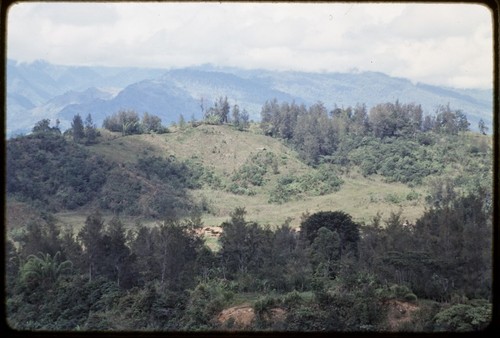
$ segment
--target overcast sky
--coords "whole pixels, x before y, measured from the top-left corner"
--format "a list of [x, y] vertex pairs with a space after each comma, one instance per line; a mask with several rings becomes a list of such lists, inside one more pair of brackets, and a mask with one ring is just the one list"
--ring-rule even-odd
[[8, 14], [7, 49], [8, 58], [26, 62], [41, 59], [57, 64], [80, 65], [133, 66], [175, 68], [209, 63], [221, 66], [321, 72], [377, 71], [418, 82], [462, 88], [492, 88], [493, 69], [492, 21], [489, 9], [480, 5], [462, 4], [360, 4], [235, 3], [101, 3], [62, 4], [58, 3], [22, 3], [12, 6]]

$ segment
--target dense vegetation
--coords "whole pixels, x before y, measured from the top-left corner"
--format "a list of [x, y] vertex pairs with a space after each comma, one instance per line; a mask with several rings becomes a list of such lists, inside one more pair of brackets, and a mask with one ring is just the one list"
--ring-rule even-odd
[[84, 207], [95, 207], [110, 211], [116, 214], [135, 215], [143, 215], [152, 217], [169, 218], [182, 217], [200, 208], [188, 196], [187, 190], [201, 186], [200, 178], [204, 169], [195, 163], [178, 161], [174, 158], [164, 158], [144, 156], [134, 165], [125, 165], [106, 161], [103, 157], [92, 154], [84, 147], [68, 140], [57, 128], [46, 132], [35, 132], [30, 135], [10, 139], [7, 145], [7, 178], [6, 182], [7, 194], [21, 201], [29, 202], [45, 211], [53, 212]]
[[[8, 323], [15, 329], [72, 330], [201, 330], [226, 329], [312, 331], [336, 330], [345, 331], [467, 331], [484, 329], [491, 321], [492, 283], [492, 235], [491, 147], [484, 137], [469, 132], [465, 114], [442, 106], [434, 116], [424, 116], [418, 104], [385, 103], [372, 108], [369, 113], [363, 105], [327, 111], [321, 103], [308, 107], [271, 100], [263, 106], [259, 131], [295, 149], [309, 169], [298, 173], [287, 169], [288, 156], [261, 149], [253, 153], [231, 173], [220, 175], [193, 156], [186, 160], [143, 151], [129, 161], [112, 161], [91, 148], [104, 140], [89, 115], [84, 122], [76, 115], [71, 129], [63, 134], [46, 119], [36, 124], [31, 135], [12, 138], [7, 143], [7, 197], [38, 210], [39, 215], [8, 234], [6, 244], [6, 306]], [[206, 229], [201, 217], [215, 207], [193, 198], [192, 192], [203, 189], [227, 193], [234, 197], [267, 194], [266, 204], [284, 204], [308, 197], [342, 193], [343, 181], [352, 171], [367, 177], [381, 176], [387, 182], [400, 182], [413, 187], [427, 186], [426, 211], [413, 223], [402, 218], [402, 210], [384, 218], [381, 214], [362, 224], [342, 209], [303, 213], [299, 228], [290, 227], [290, 219], [282, 224], [259, 224], [242, 207], [236, 208], [222, 224], [217, 249], [210, 249], [202, 238]], [[136, 113], [123, 111], [109, 117], [103, 126], [117, 138], [130, 138], [144, 133], [157, 134], [170, 132], [155, 117], [145, 114], [141, 122]], [[243, 133], [251, 133], [247, 113], [234, 106], [232, 112], [226, 98], [221, 98], [204, 113], [206, 124], [227, 124]], [[76, 228], [62, 226], [54, 213], [75, 209], [87, 218]], [[249, 307], [254, 317], [244, 325], [235, 317], [223, 320], [222, 310], [243, 305]], [[199, 124], [179, 121], [179, 129], [196, 128]], [[412, 190], [405, 200], [420, 199], [419, 194]], [[389, 195], [387, 203], [399, 203], [400, 196]], [[127, 227], [123, 219], [134, 216], [135, 224]]]
[[164, 133], [168, 130], [162, 125], [161, 120], [158, 116], [148, 114], [147, 112], [143, 114], [142, 120], [140, 119], [138, 114], [134, 111], [130, 111], [122, 110], [106, 118], [103, 122], [103, 128], [107, 129], [114, 132], [120, 132], [124, 135], [147, 133]]
[[[13, 239], [19, 244], [18, 248], [11, 242], [7, 242], [7, 307], [9, 324], [18, 329], [97, 330], [119, 329], [134, 330], [205, 330], [225, 327], [214, 319], [224, 308], [236, 303], [241, 295], [260, 295], [253, 305], [257, 318], [253, 329], [314, 330], [388, 330], [387, 314], [394, 300], [416, 303], [418, 299], [424, 299], [416, 316], [404, 326], [404, 330], [477, 330], [488, 324], [491, 316], [491, 211], [484, 203], [481, 196], [469, 195], [452, 200], [448, 206], [430, 209], [415, 225], [403, 225], [397, 214], [392, 214], [383, 227], [379, 218], [364, 227], [354, 222], [349, 215], [342, 212], [323, 212], [305, 216], [299, 234], [285, 223], [274, 230], [246, 220], [244, 208], [235, 210], [230, 220], [222, 224], [221, 249], [216, 253], [206, 248], [195, 230], [201, 225], [197, 219], [164, 222], [154, 227], [137, 226], [127, 232], [119, 219], [115, 218], [105, 225], [99, 214], [91, 214], [78, 234], [60, 231], [49, 217], [42, 223], [29, 225], [26, 231]], [[286, 316], [278, 322], [263, 315], [276, 308], [284, 309]]]

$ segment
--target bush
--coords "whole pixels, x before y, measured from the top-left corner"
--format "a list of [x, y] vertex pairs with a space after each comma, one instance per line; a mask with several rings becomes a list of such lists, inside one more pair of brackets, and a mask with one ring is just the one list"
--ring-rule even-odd
[[228, 190], [230, 192], [237, 195], [243, 195], [252, 196], [256, 194], [255, 190], [251, 189], [246, 186], [241, 186], [234, 182], [229, 185]]
[[282, 302], [277, 298], [270, 296], [265, 296], [260, 298], [255, 302], [253, 307], [256, 314], [256, 315], [261, 316], [265, 313], [267, 313], [271, 308], [279, 306]]
[[406, 199], [406, 200], [410, 201], [417, 200], [420, 196], [420, 194], [413, 190], [411, 192], [407, 194]]
[[163, 158], [154, 156], [138, 159], [137, 168], [146, 175], [147, 178], [161, 181], [179, 189], [185, 188], [194, 189], [202, 188], [201, 179], [204, 173], [204, 169], [202, 165], [192, 161], [178, 161], [175, 157]]
[[227, 190], [235, 194], [244, 195], [255, 195], [256, 192], [250, 186], [262, 186], [265, 182], [265, 177], [268, 173], [277, 174], [278, 172], [278, 159], [274, 153], [263, 150], [247, 159], [243, 165], [234, 173], [231, 179], [232, 183]]
[[408, 293], [403, 296], [405, 297], [403, 297], [405, 301], [412, 302], [416, 302], [417, 300], [417, 296], [413, 293]]
[[398, 204], [402, 202], [404, 200], [401, 197], [396, 194], [390, 193], [385, 196], [385, 201], [389, 203]]
[[493, 305], [484, 300], [479, 304], [460, 304], [454, 305], [438, 313], [434, 318], [435, 326], [436, 330], [441, 331], [476, 331], [485, 329], [492, 319], [492, 306]]
[[294, 291], [287, 293], [283, 298], [283, 305], [289, 308], [292, 308], [297, 306], [298, 305], [303, 302], [303, 299], [298, 291], [294, 290]]
[[270, 192], [269, 203], [276, 203], [280, 204], [285, 203], [294, 199], [300, 199], [301, 194], [304, 194], [312, 196], [319, 196], [328, 194], [339, 190], [344, 181], [337, 176], [333, 166], [325, 164], [323, 164], [313, 171], [300, 176], [288, 175], [279, 178], [276, 184]]
[[279, 178], [275, 186], [270, 192], [268, 203], [275, 203], [280, 204], [285, 203], [294, 199], [299, 199], [299, 197], [302, 192], [298, 178], [294, 176], [284, 176]]

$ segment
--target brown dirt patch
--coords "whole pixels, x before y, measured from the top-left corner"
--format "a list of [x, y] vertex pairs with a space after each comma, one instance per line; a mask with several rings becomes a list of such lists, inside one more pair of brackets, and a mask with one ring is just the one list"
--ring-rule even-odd
[[252, 306], [246, 304], [241, 305], [225, 309], [218, 315], [217, 320], [222, 327], [233, 329], [246, 329], [250, 327], [255, 318], [255, 313]]
[[[218, 315], [217, 320], [222, 328], [237, 330], [241, 330], [250, 329], [255, 319], [256, 315], [254, 310], [252, 306], [248, 304], [243, 304], [241, 305], [225, 309]], [[286, 318], [286, 311], [281, 308], [271, 308], [265, 318], [263, 318], [267, 321], [276, 322], [283, 322]]]
[[397, 300], [390, 300], [385, 304], [389, 307], [388, 316], [388, 324], [390, 330], [397, 330], [404, 323], [410, 322], [412, 318], [412, 314], [419, 309], [418, 305], [412, 303], [404, 302]]

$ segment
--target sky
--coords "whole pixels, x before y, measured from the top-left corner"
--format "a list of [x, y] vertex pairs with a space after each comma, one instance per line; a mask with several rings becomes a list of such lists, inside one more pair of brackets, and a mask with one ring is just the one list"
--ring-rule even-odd
[[176, 68], [206, 64], [254, 69], [287, 70], [314, 72], [343, 72], [376, 71], [422, 83], [460, 88], [488, 89], [493, 87], [493, 45], [492, 16], [488, 8], [476, 4], [302, 3], [168, 3], [20, 3], [10, 7], [7, 17], [7, 57], [21, 62], [30, 62], [41, 59], [56, 64]]

